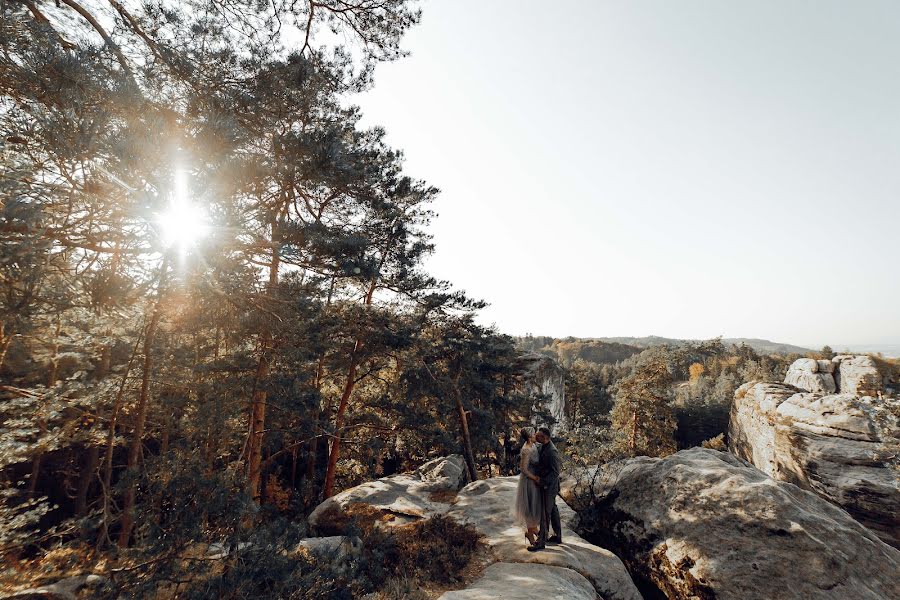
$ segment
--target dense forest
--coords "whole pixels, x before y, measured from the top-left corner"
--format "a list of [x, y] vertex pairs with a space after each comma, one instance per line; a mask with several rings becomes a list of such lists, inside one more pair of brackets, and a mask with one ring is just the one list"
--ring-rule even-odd
[[[117, 592], [139, 597], [164, 582], [186, 597], [310, 594], [301, 597], [332, 597], [336, 577], [323, 574], [317, 589], [298, 562], [281, 572], [270, 551], [303, 535], [303, 514], [341, 488], [451, 452], [464, 453], [471, 478], [497, 455], [500, 433], [528, 416], [531, 406], [519, 392], [514, 340], [475, 322], [481, 304], [424, 272], [423, 260], [433, 249], [428, 230], [437, 189], [404, 173], [402, 153], [385, 145], [383, 129], [363, 129], [351, 97], [371, 86], [375, 64], [402, 57], [401, 35], [419, 20], [418, 8], [403, 0], [354, 4], [335, 0], [266, 3], [218, 0], [175, 3], [32, 1], [0, 6], [0, 79], [3, 175], [0, 184], [0, 269], [4, 281], [0, 301], [0, 547], [7, 558], [6, 583], [39, 561], [47, 572], [106, 562]], [[201, 543], [254, 548], [223, 572], [206, 570], [196, 551]]]

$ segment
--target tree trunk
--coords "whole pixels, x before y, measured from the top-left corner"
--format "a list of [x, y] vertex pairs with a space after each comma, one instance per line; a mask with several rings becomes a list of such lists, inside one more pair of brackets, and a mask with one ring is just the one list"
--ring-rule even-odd
[[457, 378], [456, 399], [456, 405], [460, 421], [461, 433], [463, 438], [464, 448], [464, 456], [466, 463], [470, 482], [478, 479], [470, 435], [467, 415], [461, 399], [461, 394], [458, 387], [458, 380]]
[[[339, 457], [342, 430], [345, 423], [345, 417], [356, 382], [356, 375], [358, 367], [358, 357], [363, 345], [362, 339], [357, 339], [351, 354], [351, 362], [344, 388], [335, 418], [335, 425], [334, 436], [330, 448], [323, 493], [324, 498], [330, 498], [333, 493], [336, 468]], [[365, 306], [371, 306], [377, 284], [377, 279], [372, 281], [364, 302]], [[383, 259], [378, 271], [384, 263]]]
[[356, 356], [362, 345], [361, 340], [357, 340], [354, 346], [350, 367], [335, 418], [335, 425], [334, 436], [331, 443], [323, 491], [324, 498], [330, 498], [333, 494], [336, 469], [340, 451], [342, 430], [344, 426], [346, 413], [356, 382], [356, 374], [358, 366]]
[[58, 376], [58, 367], [59, 339], [61, 332], [61, 318], [59, 313], [57, 311], [56, 318], [56, 323], [55, 332], [51, 355], [50, 363], [47, 375], [46, 384], [48, 388], [54, 387]]
[[[39, 451], [32, 460], [32, 466], [27, 487], [28, 495], [32, 497], [36, 494], [38, 479], [40, 472], [43, 454], [43, 451]], [[39, 425], [41, 434], [46, 433], [46, 424], [44, 420], [40, 418]]]
[[[127, 468], [132, 471], [136, 469], [141, 456], [143, 435], [149, 409], [149, 387], [152, 368], [152, 349], [162, 310], [162, 301], [164, 297], [168, 267], [168, 260], [164, 258], [161, 267], [156, 299], [144, 339], [144, 352], [141, 387], [136, 410], [136, 417], [133, 435], [129, 448], [127, 463]], [[124, 497], [120, 531], [118, 541], [119, 547], [127, 547], [130, 538], [134, 522], [134, 507], [136, 496], [136, 488], [133, 482], [127, 488]]]
[[136, 340], [114, 401], [108, 429], [101, 492], [103, 496], [103, 502], [102, 521], [96, 544], [99, 548], [108, 540], [108, 535], [110, 515], [110, 491], [112, 475], [112, 462], [114, 450], [115, 433], [117, 424], [117, 418], [121, 408], [125, 387], [139, 349], [143, 336], [146, 332], [146, 328], [142, 328]]
[[638, 414], [636, 410], [634, 410], [632, 418], [632, 427], [630, 443], [630, 449], [633, 457], [635, 454], [637, 441], [638, 419]]
[[[264, 387], [270, 371], [270, 361], [269, 354], [273, 339], [267, 325], [260, 338], [260, 351], [250, 409], [247, 458], [247, 488], [254, 500], [260, 500], [262, 453], [264, 445], [267, 392]], [[278, 232], [278, 218], [281, 209], [279, 208], [270, 222], [272, 241], [272, 248], [267, 292], [270, 296], [274, 295], [278, 283], [280, 262], [280, 236]]]
[[9, 347], [14, 336], [15, 335], [11, 333], [7, 335], [5, 329], [5, 323], [0, 321], [0, 368], [1, 370]]
[[[315, 483], [316, 469], [318, 462], [318, 448], [320, 436], [318, 435], [323, 414], [321, 396], [321, 392], [324, 374], [325, 356], [324, 350], [319, 357], [317, 366], [314, 385], [319, 394], [319, 405], [312, 419], [312, 430], [313, 436], [308, 445], [306, 477], [310, 484], [311, 490]], [[335, 277], [332, 277], [326, 302], [326, 308], [330, 306], [332, 300], [335, 283]]]
[[85, 462], [80, 476], [76, 494], [75, 511], [77, 516], [84, 516], [87, 512], [88, 501], [87, 501], [91, 485], [96, 474], [96, 470], [99, 462], [100, 446], [94, 445], [88, 446]]

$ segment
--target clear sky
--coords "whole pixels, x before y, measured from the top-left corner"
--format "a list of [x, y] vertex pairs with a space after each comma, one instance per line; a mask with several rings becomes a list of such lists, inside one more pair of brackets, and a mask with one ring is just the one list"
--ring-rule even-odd
[[428, 265], [433, 273], [491, 304], [482, 318], [507, 333], [576, 336], [760, 337], [806, 345], [900, 343], [900, 1], [623, 1], [426, 0], [422, 23], [408, 34], [404, 45], [413, 55], [377, 68], [375, 89], [358, 99], [368, 123], [386, 126], [390, 143], [406, 152], [408, 172], [442, 189], [433, 230], [438, 250]]

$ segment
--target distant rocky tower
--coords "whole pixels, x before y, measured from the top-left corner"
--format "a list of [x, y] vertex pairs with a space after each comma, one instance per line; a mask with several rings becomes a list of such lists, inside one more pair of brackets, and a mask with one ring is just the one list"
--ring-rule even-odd
[[[529, 352], [520, 356], [518, 360], [521, 368], [525, 375], [524, 382], [525, 388], [523, 392], [534, 399], [536, 409], [550, 414], [557, 423], [553, 426], [554, 433], [567, 431], [570, 427], [570, 420], [565, 401], [565, 371], [557, 361], [545, 355], [533, 352]], [[540, 402], [541, 406], [536, 405]]]
[[792, 364], [783, 383], [748, 383], [737, 389], [730, 417], [729, 446], [731, 451], [775, 479], [791, 482], [840, 506], [890, 544], [900, 549], [900, 400], [885, 394], [885, 377], [872, 357], [863, 355], [840, 355], [831, 360], [799, 359]]

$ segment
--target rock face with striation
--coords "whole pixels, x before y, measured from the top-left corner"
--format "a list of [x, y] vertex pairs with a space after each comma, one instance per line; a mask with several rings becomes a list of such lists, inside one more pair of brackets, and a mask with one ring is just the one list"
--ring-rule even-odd
[[541, 397], [543, 405], [537, 407], [550, 414], [556, 422], [554, 429], [561, 432], [569, 428], [570, 422], [565, 401], [565, 371], [559, 363], [550, 357], [539, 353], [531, 352], [521, 355], [518, 359], [519, 366], [526, 373], [525, 382], [525, 393], [536, 400]]
[[886, 544], [841, 509], [814, 494], [786, 482], [777, 481], [729, 453], [695, 447], [660, 459], [642, 457], [609, 464], [610, 476], [595, 478], [594, 500], [578, 506], [581, 532], [589, 539], [613, 550], [625, 561], [633, 575], [657, 588], [664, 597], [675, 600], [744, 600], [751, 598], [854, 600], [881, 600], [900, 597], [900, 552]]
[[[869, 357], [838, 357], [834, 360], [834, 388], [841, 393], [823, 393], [813, 380], [796, 375], [802, 370], [809, 375], [810, 363], [794, 364], [785, 381], [794, 385], [750, 382], [737, 390], [730, 417], [729, 449], [772, 477], [796, 484], [840, 506], [890, 544], [900, 548], [900, 427], [897, 417], [900, 412], [900, 400], [856, 395], [859, 390], [870, 390], [877, 384], [876, 369]], [[802, 382], [815, 390], [802, 391], [797, 388]], [[854, 391], [845, 394], [845, 386]]]

